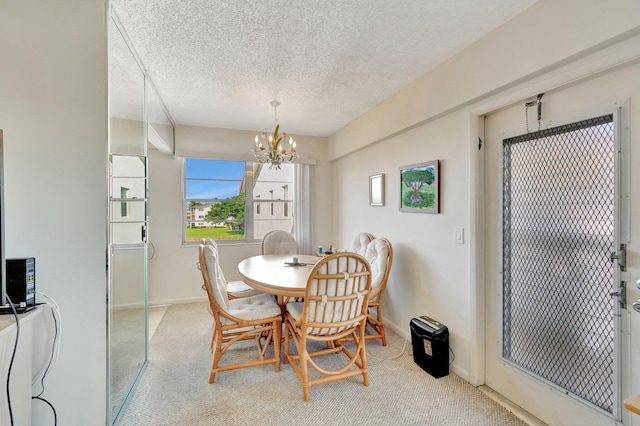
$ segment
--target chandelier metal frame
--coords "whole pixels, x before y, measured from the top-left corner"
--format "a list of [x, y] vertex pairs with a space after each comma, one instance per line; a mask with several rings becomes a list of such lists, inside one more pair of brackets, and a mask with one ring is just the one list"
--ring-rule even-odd
[[[256, 159], [261, 163], [269, 163], [269, 169], [273, 169], [280, 170], [283, 163], [293, 163], [298, 156], [296, 150], [296, 142], [289, 136], [288, 147], [285, 149], [284, 142], [287, 136], [287, 132], [279, 133], [280, 127], [278, 120], [277, 108], [281, 103], [277, 101], [270, 102], [274, 109], [275, 123], [275, 130], [271, 133], [263, 132], [254, 138], [255, 145], [252, 151]], [[264, 146], [260, 139], [265, 141]]]

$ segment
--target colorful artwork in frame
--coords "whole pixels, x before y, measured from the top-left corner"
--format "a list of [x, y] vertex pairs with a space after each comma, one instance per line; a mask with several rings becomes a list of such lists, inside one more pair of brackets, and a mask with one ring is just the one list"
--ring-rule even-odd
[[406, 212], [427, 213], [439, 213], [439, 160], [430, 161], [430, 162], [400, 167], [400, 211]]

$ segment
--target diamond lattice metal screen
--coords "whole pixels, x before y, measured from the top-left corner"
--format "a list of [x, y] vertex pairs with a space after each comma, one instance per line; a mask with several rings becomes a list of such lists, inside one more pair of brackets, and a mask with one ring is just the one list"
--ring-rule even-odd
[[613, 286], [613, 267], [609, 258], [614, 248], [614, 132], [612, 114], [597, 118], [503, 140], [503, 358], [559, 386], [569, 392], [609, 412], [613, 410], [614, 356], [614, 337], [613, 302], [609, 294]]

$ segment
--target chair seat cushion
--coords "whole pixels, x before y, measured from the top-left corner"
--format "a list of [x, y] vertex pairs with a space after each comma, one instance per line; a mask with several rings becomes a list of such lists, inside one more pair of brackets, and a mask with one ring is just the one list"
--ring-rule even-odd
[[231, 281], [227, 283], [227, 292], [235, 297], [246, 297], [261, 294], [261, 292], [249, 286], [242, 281]]
[[276, 302], [274, 296], [262, 293], [258, 295], [252, 296], [229, 300], [228, 313], [238, 318], [246, 320], [258, 320], [278, 316], [281, 312], [280, 306]]
[[291, 302], [286, 305], [287, 310], [296, 321], [300, 321], [300, 320], [302, 316], [302, 311], [304, 306], [304, 302]]
[[[342, 327], [338, 328], [334, 327], [330, 328], [322, 327], [323, 328], [313, 327], [307, 327], [307, 335], [313, 335], [322, 336], [332, 334], [343, 331], [347, 327]], [[301, 319], [304, 306], [304, 302], [291, 302], [286, 305], [286, 308], [289, 313], [298, 323]], [[341, 316], [340, 312], [337, 317]], [[309, 319], [310, 321], [313, 319]]]

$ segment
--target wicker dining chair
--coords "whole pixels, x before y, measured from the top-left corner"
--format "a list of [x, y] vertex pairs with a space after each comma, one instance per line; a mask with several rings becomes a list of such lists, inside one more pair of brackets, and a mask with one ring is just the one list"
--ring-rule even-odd
[[[227, 281], [224, 276], [219, 260], [218, 244], [211, 238], [202, 238], [200, 244], [212, 246], [216, 253], [218, 273], [216, 278], [225, 284], [229, 299], [233, 299], [242, 297], [246, 297], [260, 294], [261, 292], [251, 287], [242, 281]], [[200, 268], [200, 264], [198, 262], [198, 268]]]
[[298, 253], [297, 243], [294, 237], [288, 232], [280, 230], [273, 230], [264, 235], [262, 243], [262, 255], [281, 255], [294, 254]]
[[[288, 232], [280, 230], [273, 230], [264, 235], [261, 247], [262, 255], [285, 255], [289, 254], [293, 255], [298, 253], [297, 243], [294, 237]], [[286, 297], [279, 297], [278, 300], [283, 305], [293, 300], [300, 301], [301, 299]]]
[[[366, 323], [366, 312], [371, 284], [371, 274], [368, 262], [361, 256], [354, 253], [346, 252], [328, 256], [320, 260], [310, 273], [307, 283], [304, 302], [291, 302], [286, 305], [284, 362], [291, 364], [302, 385], [304, 401], [308, 401], [310, 387], [359, 375], [363, 376], [364, 385], [368, 387], [368, 375], [364, 334]], [[320, 361], [320, 357], [340, 353], [347, 356], [339, 368], [330, 368]], [[347, 339], [355, 343], [355, 349], [347, 349], [340, 339]], [[290, 351], [290, 339], [294, 343], [296, 355]]]
[[357, 234], [352, 243], [349, 250], [350, 251], [364, 256], [366, 251], [367, 245], [375, 238], [372, 234], [366, 233]]
[[[271, 364], [275, 364], [276, 373], [280, 371], [281, 330], [282, 324], [281, 309], [272, 296], [265, 294], [229, 300], [225, 287], [217, 279], [217, 257], [214, 248], [208, 245], [200, 245], [199, 256], [202, 274], [214, 320], [212, 343], [213, 356], [209, 379], [209, 383], [214, 383], [216, 373], [229, 370]], [[246, 361], [220, 365], [221, 358], [232, 345], [240, 341], [255, 339], [259, 354], [259, 360]], [[266, 358], [268, 347], [273, 342], [273, 357]]]
[[382, 314], [382, 302], [388, 279], [393, 259], [393, 251], [392, 246], [389, 240], [385, 238], [376, 238], [367, 245], [366, 251], [364, 256], [369, 263], [371, 268], [371, 292], [367, 312], [367, 325], [373, 330], [373, 334], [366, 334], [366, 340], [377, 339], [381, 339], [383, 347], [387, 345]]

